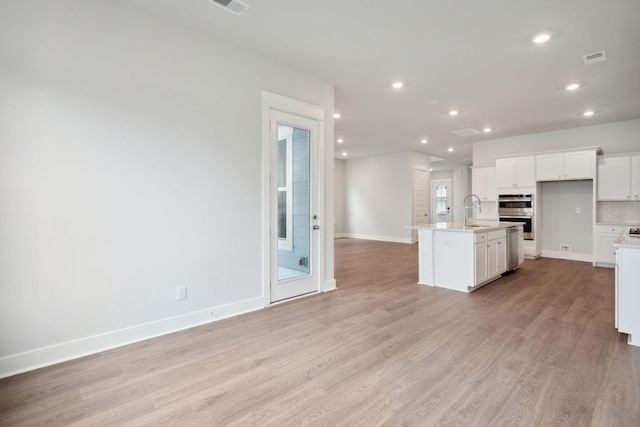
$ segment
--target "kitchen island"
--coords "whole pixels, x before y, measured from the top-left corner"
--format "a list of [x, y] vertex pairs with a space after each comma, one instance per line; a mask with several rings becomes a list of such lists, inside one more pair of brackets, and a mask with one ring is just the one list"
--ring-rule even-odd
[[470, 223], [448, 222], [430, 224], [409, 227], [418, 231], [419, 256], [419, 284], [446, 288], [463, 292], [471, 292], [501, 277], [507, 270], [507, 237], [506, 229], [514, 226], [519, 227], [518, 244], [518, 266], [523, 260], [522, 252], [523, 240], [522, 225], [518, 223], [496, 222], [492, 221], [474, 222]]
[[628, 344], [636, 346], [640, 346], [640, 279], [640, 237], [629, 234], [628, 227], [614, 242], [616, 262], [615, 281], [615, 325], [619, 332], [628, 334]]

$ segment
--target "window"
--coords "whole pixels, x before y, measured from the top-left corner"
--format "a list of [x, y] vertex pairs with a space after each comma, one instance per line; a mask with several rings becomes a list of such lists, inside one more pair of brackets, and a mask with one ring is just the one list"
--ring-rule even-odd
[[292, 212], [292, 166], [293, 162], [292, 155], [293, 127], [278, 124], [277, 184], [278, 195], [277, 200], [278, 208], [277, 212], [278, 234], [278, 249], [282, 250], [293, 251], [292, 227], [293, 223]]

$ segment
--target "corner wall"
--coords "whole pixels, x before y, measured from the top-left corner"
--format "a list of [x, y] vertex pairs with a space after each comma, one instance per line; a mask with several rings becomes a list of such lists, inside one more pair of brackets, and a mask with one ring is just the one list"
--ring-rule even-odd
[[[140, 13], [117, 2], [58, 1], [54, 2], [5, 0], [0, 6], [0, 211], [0, 377], [263, 307], [262, 270], [262, 191], [261, 90], [266, 90], [327, 108], [327, 141], [333, 141], [333, 87], [329, 84], [205, 36]], [[326, 159], [322, 176], [326, 190], [325, 218], [333, 214], [333, 143], [321, 145]], [[326, 245], [324, 282], [333, 282], [333, 244]], [[176, 287], [188, 286], [187, 299], [177, 301]], [[325, 227], [326, 241], [333, 241], [332, 227]]]

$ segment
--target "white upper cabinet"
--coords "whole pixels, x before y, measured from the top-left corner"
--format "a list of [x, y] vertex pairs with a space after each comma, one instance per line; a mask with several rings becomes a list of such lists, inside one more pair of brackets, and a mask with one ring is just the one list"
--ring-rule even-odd
[[472, 193], [477, 195], [481, 201], [497, 201], [496, 169], [493, 165], [488, 167], [472, 167]]
[[593, 179], [594, 175], [596, 152], [594, 150], [583, 151], [561, 152], [543, 154], [536, 156], [536, 181], [542, 181], [574, 180], [583, 179]]
[[496, 179], [498, 188], [510, 188], [535, 187], [535, 158], [532, 156], [507, 158], [496, 160]]
[[597, 159], [598, 181], [597, 187], [598, 191], [597, 199], [600, 201], [640, 201], [640, 155], [633, 155], [629, 156], [602, 156]]
[[636, 155], [631, 157], [631, 193], [630, 195], [632, 200], [640, 201], [640, 155]]

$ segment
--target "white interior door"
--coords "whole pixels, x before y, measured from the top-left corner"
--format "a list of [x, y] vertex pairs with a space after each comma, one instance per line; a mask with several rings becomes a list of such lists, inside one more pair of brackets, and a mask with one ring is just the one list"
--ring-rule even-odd
[[451, 192], [451, 180], [432, 180], [431, 188], [432, 200], [432, 222], [449, 222], [452, 220], [451, 203], [452, 199]]
[[319, 121], [278, 111], [272, 111], [270, 115], [271, 187], [271, 230], [270, 237], [271, 256], [270, 301], [274, 302], [318, 291], [319, 287], [318, 262], [318, 243], [317, 190], [317, 165]]

